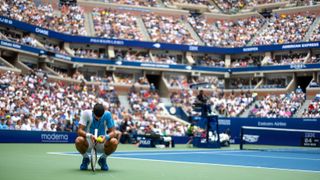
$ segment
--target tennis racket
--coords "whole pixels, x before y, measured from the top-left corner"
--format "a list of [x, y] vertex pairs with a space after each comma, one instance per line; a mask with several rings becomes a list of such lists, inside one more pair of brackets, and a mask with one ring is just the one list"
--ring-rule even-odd
[[[96, 142], [95, 140], [94, 145], [91, 151], [91, 166], [93, 173], [96, 169], [97, 157], [97, 153], [96, 149], [97, 141]], [[98, 129], [95, 129], [94, 135], [96, 139], [98, 134]]]

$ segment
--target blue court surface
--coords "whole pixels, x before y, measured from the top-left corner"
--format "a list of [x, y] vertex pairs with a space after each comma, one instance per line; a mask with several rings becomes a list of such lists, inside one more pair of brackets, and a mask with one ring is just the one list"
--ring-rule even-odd
[[[270, 152], [266, 151], [226, 150], [180, 150], [176, 150], [172, 151], [168, 150], [162, 150], [158, 151], [130, 151], [116, 152], [109, 158], [130, 159], [148, 161], [156, 161], [172, 163], [201, 164], [210, 165], [225, 166], [245, 168], [260, 168], [293, 171], [313, 172], [320, 173], [320, 153], [287, 152]], [[74, 155], [78, 153], [49, 153], [51, 154], [55, 154]]]

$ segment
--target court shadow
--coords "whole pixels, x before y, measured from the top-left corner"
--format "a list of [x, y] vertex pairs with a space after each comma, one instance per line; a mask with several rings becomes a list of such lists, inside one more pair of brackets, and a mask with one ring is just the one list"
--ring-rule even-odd
[[98, 169], [95, 171], [94, 172], [90, 169], [83, 171], [84, 170], [80, 170], [76, 168], [70, 168], [68, 169], [64, 169], [61, 171], [71, 172], [79, 174], [104, 174], [108, 173], [109, 174], [115, 174], [119, 172], [121, 172], [121, 170], [117, 169], [111, 169], [108, 171], [103, 171], [99, 169]]

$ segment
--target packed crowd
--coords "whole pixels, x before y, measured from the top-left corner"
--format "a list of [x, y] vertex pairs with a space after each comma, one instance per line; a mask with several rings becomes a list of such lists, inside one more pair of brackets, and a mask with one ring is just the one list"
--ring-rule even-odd
[[245, 57], [236, 59], [232, 59], [231, 66], [232, 67], [236, 68], [237, 67], [247, 67], [258, 66], [256, 65], [261, 64], [261, 59], [263, 58], [255, 56], [250, 56], [252, 57]]
[[222, 11], [224, 13], [236, 13], [238, 12], [245, 7], [246, 3], [245, 4], [246, 0], [235, 0], [237, 1], [233, 0], [213, 0], [216, 4]]
[[188, 89], [194, 84], [203, 84], [203, 86], [201, 86], [201, 88], [206, 89], [215, 89], [213, 90], [219, 89], [223, 89], [224, 87], [224, 80], [220, 79], [216, 76], [209, 76], [203, 75], [198, 77], [188, 78], [189, 77], [185, 75], [169, 74], [171, 75], [166, 75], [165, 78], [169, 86], [172, 87], [182, 89]]
[[114, 82], [113, 75], [111, 74], [106, 74], [101, 76], [97, 74], [92, 74], [88, 75], [89, 79], [87, 79], [88, 81], [93, 82], [102, 82], [101, 84], [102, 88], [101, 86], [100, 89], [104, 89], [105, 85], [104, 87], [103, 83], [110, 85], [108, 84], [113, 84]]
[[315, 19], [317, 15], [310, 13], [307, 13], [303, 14], [276, 14], [268, 20], [268, 21], [267, 27], [262, 30], [259, 34], [257, 34], [254, 44], [257, 45], [281, 44], [287, 43], [291, 43], [303, 41], [309, 28]]
[[164, 116], [165, 112], [160, 105], [160, 97], [154, 88], [150, 86], [150, 89], [142, 89], [144, 88], [139, 89], [134, 86], [132, 86], [130, 90], [128, 98], [133, 112], [130, 118], [134, 122], [131, 124], [138, 124], [138, 126], [145, 130], [146, 128], [151, 126], [153, 130], [154, 129], [158, 129], [160, 132], [160, 134], [171, 135], [177, 135], [179, 136], [184, 135], [187, 127], [179, 122], [167, 120], [160, 120], [159, 114]]
[[114, 83], [116, 83], [124, 85], [150, 85], [147, 79], [147, 78], [142, 75], [138, 74], [121, 73], [115, 73], [114, 76]]
[[44, 48], [44, 49], [49, 51], [58, 53], [63, 54], [67, 54], [67, 52], [63, 49], [61, 49], [59, 45], [53, 44], [49, 42], [40, 42], [29, 34], [27, 34], [23, 36], [13, 33], [14, 32], [4, 31], [0, 30], [0, 39], [6, 40], [29, 46], [39, 48]]
[[305, 59], [307, 55], [307, 53], [296, 53], [294, 54], [289, 54], [275, 55], [275, 57], [273, 58], [269, 58], [266, 63], [266, 65], [284, 65], [297, 64], [301, 64], [305, 62]]
[[228, 13], [228, 14], [232, 13], [236, 13], [242, 10], [243, 9], [249, 9], [257, 6], [258, 5], [269, 4], [274, 3], [285, 2], [290, 4], [294, 6], [310, 6], [315, 4], [316, 2], [313, 0], [269, 0], [213, 0], [223, 13]]
[[100, 54], [98, 51], [98, 50], [89, 49], [77, 48], [72, 48], [71, 50], [73, 55], [81, 58], [93, 58], [98, 59], [96, 58], [101, 58], [105, 57], [104, 54]]
[[263, 84], [261, 84], [258, 88], [264, 89], [263, 88], [269, 89], [272, 88], [286, 88], [287, 86], [286, 79], [282, 78], [269, 78], [265, 79]]
[[194, 39], [193, 39], [190, 33], [186, 28], [183, 23], [181, 18], [180, 17], [168, 16], [159, 15], [152, 13], [148, 13], [141, 17], [142, 18], [149, 34], [150, 34], [151, 39], [156, 42], [163, 42], [167, 43], [180, 44], [196, 45], [199, 43]]
[[251, 78], [253, 79], [247, 78], [242, 78], [238, 77], [240, 78], [235, 78], [230, 80], [230, 88], [235, 89], [254, 89], [256, 85], [260, 82], [261, 79], [259, 78]]
[[181, 60], [180, 58], [179, 62], [176, 55], [172, 55], [163, 53], [164, 54], [160, 53], [155, 54], [153, 55], [156, 63], [171, 64], [183, 63], [181, 61]]
[[193, 56], [193, 60], [194, 59], [196, 64], [201, 66], [205, 66], [220, 67], [225, 67], [225, 62], [222, 58], [218, 58], [210, 56], [206, 54], [205, 55], [197, 56]]
[[176, 75], [173, 74], [165, 76], [166, 81], [168, 82], [169, 86], [175, 88], [179, 88], [183, 89], [184, 88], [188, 88], [189, 86], [189, 81], [187, 76], [185, 75]]
[[[209, 96], [207, 96], [208, 101], [207, 102], [211, 105], [211, 109], [212, 109], [220, 115], [224, 116], [225, 117], [236, 117], [242, 113], [248, 106], [254, 102], [257, 95], [249, 92], [242, 92], [241, 94], [237, 95], [236, 96], [233, 92], [229, 95], [225, 95], [223, 92], [219, 92], [215, 91]], [[170, 97], [171, 101], [174, 106], [181, 106], [187, 113], [191, 114], [193, 109], [192, 110], [192, 106], [196, 100], [196, 95], [194, 94], [196, 93], [191, 90], [184, 89], [178, 92], [173, 92]]]
[[133, 51], [127, 50], [129, 51], [116, 51], [116, 59], [119, 60], [131, 61], [146, 62], [153, 62], [153, 61], [149, 55], [149, 52], [145, 51]]
[[233, 93], [227, 95], [223, 93], [219, 93], [213, 92], [210, 98], [209, 97], [209, 101], [212, 105], [213, 109], [215, 109], [219, 114], [224, 116], [225, 117], [235, 117], [239, 116], [242, 112], [244, 112], [246, 108], [254, 102], [257, 95], [257, 94], [249, 92], [241, 92], [241, 94], [237, 95]]
[[9, 71], [5, 73], [1, 73], [0, 90], [1, 95], [0, 104], [1, 109], [0, 114], [2, 120], [3, 118], [9, 129], [23, 130], [64, 131], [74, 131], [77, 129], [79, 121], [79, 114], [81, 110], [92, 108], [96, 102], [102, 102], [105, 104], [110, 104], [100, 92], [93, 91], [89, 91], [86, 86], [80, 86], [79, 84], [69, 85], [62, 82], [49, 82], [47, 79], [37, 75], [33, 72], [27, 75], [19, 75]]
[[118, 39], [142, 40], [144, 39], [144, 38], [138, 27], [137, 22], [137, 18], [134, 16], [129, 12], [119, 12], [115, 10], [110, 9], [94, 8], [92, 12], [92, 13], [94, 28], [96, 36], [107, 38]]
[[171, 93], [170, 98], [172, 105], [178, 107], [182, 107], [183, 110], [189, 114], [187, 115], [191, 115], [192, 111], [192, 106], [194, 103], [196, 99], [196, 95], [195, 92], [188, 88], [182, 88], [181, 91], [178, 91]]
[[316, 63], [320, 63], [320, 54], [317, 54], [313, 55], [309, 60], [308, 58], [307, 63], [315, 64]]
[[224, 79], [220, 79], [216, 76], [202, 75], [198, 77], [194, 77], [192, 80], [194, 84], [207, 84], [203, 86], [202, 87], [202, 88], [207, 89], [211, 89], [215, 90], [220, 89], [224, 89]]
[[52, 8], [51, 4], [47, 5], [39, 5], [38, 8], [33, 1], [19, 0], [6, 0], [0, 2], [0, 12], [3, 16], [7, 16], [13, 19], [26, 22], [32, 24], [45, 28], [64, 33], [68, 34], [79, 35], [88, 35], [85, 29], [84, 20], [84, 10], [77, 6], [65, 6], [61, 7], [60, 15], [57, 15]]
[[134, 78], [133, 74], [117, 73], [116, 72], [114, 77], [115, 83], [124, 84], [130, 85], [134, 84], [135, 80], [134, 82]]
[[134, 86], [132, 86], [130, 90], [128, 98], [132, 109], [135, 112], [154, 113], [152, 112], [160, 111], [159, 106], [158, 106], [160, 102], [160, 97], [156, 91], [152, 91], [147, 89], [140, 88], [142, 89], [138, 89]]
[[[183, 22], [187, 19], [207, 46], [237, 47], [244, 46], [256, 35], [258, 37], [252, 42], [256, 45], [273, 44], [279, 44], [297, 42], [304, 40], [307, 31], [316, 18], [315, 14], [307, 12], [306, 13], [288, 14], [276, 14], [266, 21], [267, 26], [261, 33], [256, 34], [265, 22], [264, 18], [256, 17], [252, 17], [233, 21], [227, 20], [211, 20], [200, 17], [178, 17], [158, 15], [151, 13], [146, 13], [142, 18], [149, 33], [153, 41], [180, 44], [196, 45], [199, 43], [193, 38]], [[76, 35], [87, 35], [85, 25], [84, 10], [78, 6], [61, 6], [58, 12], [53, 9], [51, 5], [45, 5], [41, 4], [37, 7], [33, 1], [17, 0], [10, 1], [6, 0], [0, 2], [0, 13], [5, 16], [59, 32]], [[92, 12], [94, 25], [95, 35], [100, 37], [121, 39], [146, 40], [139, 28], [137, 22], [137, 18], [129, 12], [125, 12], [108, 9], [94, 8]], [[238, 10], [247, 7], [252, 7], [259, 4], [272, 3], [282, 1], [280, 0], [243, 0], [239, 1], [227, 0], [215, 0], [215, 3], [222, 9], [228, 11]], [[124, 4], [140, 5], [145, 6], [156, 6], [156, 0], [140, 1], [118, 0], [109, 0], [109, 2]], [[165, 4], [181, 3], [201, 4], [214, 7], [208, 0], [166, 0]], [[319, 25], [308, 40], [313, 41], [319, 40]], [[299, 1], [300, 4], [303, 3], [311, 5], [314, 1]]]
[[305, 93], [301, 92], [296, 92], [292, 92], [287, 94], [282, 94], [278, 96], [276, 95], [269, 95], [263, 98], [254, 108], [251, 112], [252, 116], [257, 117], [278, 118], [289, 118], [293, 116], [301, 106], [305, 100]]
[[199, 16], [197, 17], [189, 17], [188, 19], [190, 23], [194, 28], [204, 42], [209, 46], [237, 47], [244, 46], [255, 36], [257, 32], [261, 27], [264, 22], [263, 18], [256, 17], [252, 17], [244, 19], [239, 19], [234, 21], [224, 20], [219, 20], [207, 19], [203, 17]]
[[116, 127], [120, 129], [123, 124], [129, 118], [133, 123], [137, 130], [143, 134], [146, 128], [150, 126], [163, 134], [170, 135], [176, 135], [180, 136], [185, 135], [186, 126], [178, 122], [171, 120], [158, 117], [158, 115], [164, 114], [163, 109], [158, 106], [160, 99], [158, 94], [153, 90], [138, 90], [132, 87], [129, 96], [133, 111], [133, 114], [127, 109], [121, 107], [118, 95], [114, 89], [109, 88], [107, 84], [102, 84], [98, 86], [88, 86], [85, 84], [78, 84], [68, 85], [62, 82], [53, 82], [33, 72], [27, 75], [20, 75], [9, 71], [5, 73], [0, 73], [0, 117], [1, 121], [0, 125], [0, 129], [23, 130], [46, 131], [76, 131], [79, 125], [80, 111], [87, 109], [91, 109], [96, 102], [102, 103], [112, 114], [116, 124]]
[[108, 2], [113, 3], [123, 4], [130, 5], [140, 6], [155, 7], [157, 6], [157, 0], [107, 0]]
[[208, 6], [206, 7], [210, 10], [214, 10], [215, 8], [215, 7], [211, 2], [210, 4], [210, 0], [164, 0], [163, 2], [166, 6], [175, 5], [176, 3], [196, 5], [201, 5]]
[[310, 35], [309, 41], [320, 41], [320, 22], [314, 29], [311, 36]]
[[308, 109], [304, 109], [303, 114], [302, 112], [302, 117], [305, 118], [320, 118], [320, 94], [318, 94], [312, 101], [308, 106]]

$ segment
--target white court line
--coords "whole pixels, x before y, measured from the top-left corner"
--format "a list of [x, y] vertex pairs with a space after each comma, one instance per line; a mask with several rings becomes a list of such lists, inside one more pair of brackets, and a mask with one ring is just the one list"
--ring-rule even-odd
[[158, 162], [170, 163], [181, 164], [199, 165], [208, 165], [213, 166], [230, 167], [244, 168], [263, 169], [273, 170], [286, 171], [300, 172], [315, 173], [320, 173], [320, 171], [308, 170], [295, 169], [277, 168], [263, 167], [259, 166], [239, 165], [235, 165], [219, 164], [209, 163], [191, 162], [176, 161], [164, 160], [155, 160], [151, 159], [135, 158], [116, 157], [111, 157], [113, 156], [109, 157], [115, 159], [133, 160], [145, 161]]
[[[191, 154], [189, 155], [196, 154], [215, 154], [226, 153], [223, 151], [215, 151], [199, 152], [187, 152], [183, 151], [185, 152], [158, 152], [154, 153], [150, 152], [145, 153], [141, 152], [143, 153], [133, 153], [119, 154], [115, 154], [113, 155], [120, 156], [125, 156], [140, 155], [144, 156], [151, 155], [180, 155]], [[235, 151], [227, 151], [230, 152], [242, 152], [239, 150]]]
[[286, 156], [288, 157], [283, 156], [277, 157], [279, 156], [274, 156], [258, 155], [246, 155], [238, 154], [234, 154], [220, 153], [222, 154], [218, 154], [216, 155], [231, 156], [247, 157], [267, 158], [278, 159], [282, 159], [303, 160], [318, 161], [320, 161], [320, 159], [310, 158], [304, 158], [294, 157]]
[[[265, 158], [280, 159], [284, 159], [301, 160], [320, 161], [320, 159], [310, 158], [304, 158], [285, 156], [276, 156], [258, 155], [250, 155], [236, 154], [232, 154], [238, 152], [244, 152], [239, 150], [240, 151], [230, 151], [226, 152], [222, 151], [213, 152], [215, 151], [207, 152], [183, 152], [161, 153], [162, 152], [156, 153], [136, 153], [118, 154], [114, 154], [114, 156], [146, 156], [151, 155], [149, 156], [156, 155], [174, 155], [197, 154], [212, 154], [226, 156], [231, 156], [248, 157]], [[231, 154], [228, 154], [229, 153]]]
[[[264, 167], [258, 166], [240, 165], [230, 165], [224, 164], [210, 163], [192, 162], [175, 161], [167, 160], [159, 160], [151, 159], [139, 158], [121, 157], [117, 157], [111, 156], [107, 158], [117, 159], [132, 160], [144, 161], [159, 162], [170, 163], [181, 164], [200, 165], [220, 166], [223, 167], [235, 167], [242, 168], [265, 169], [271, 170], [288, 171], [298, 172], [315, 173], [320, 173], [320, 171], [309, 170], [295, 169], [277, 168]], [[82, 156], [79, 154], [66, 154], [62, 152], [47, 152], [47, 154], [55, 155], [72, 156]]]
[[[227, 152], [223, 151], [216, 151], [198, 152], [161, 152], [155, 153], [149, 152], [143, 153], [138, 152], [134, 153], [118, 154], [114, 154], [113, 156], [118, 156], [116, 157], [123, 156], [144, 156], [163, 155], [180, 155], [204, 154], [212, 154], [224, 156], [229, 156], [248, 157], [263, 158], [280, 159], [299, 160], [319, 161], [320, 161], [320, 159], [310, 158], [304, 158], [285, 156], [276, 156], [258, 155], [250, 155], [238, 154], [234, 154], [232, 153], [242, 152], [246, 152], [241, 150], [233, 151], [231, 150]], [[47, 154], [55, 154], [55, 152], [50, 152]], [[66, 154], [62, 152], [61, 152], [61, 154]]]

